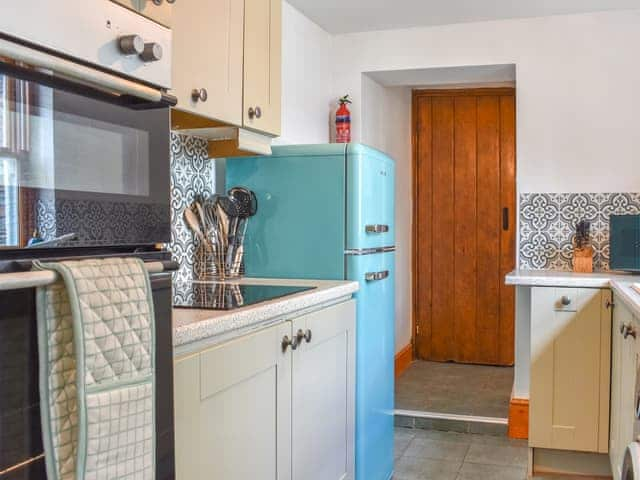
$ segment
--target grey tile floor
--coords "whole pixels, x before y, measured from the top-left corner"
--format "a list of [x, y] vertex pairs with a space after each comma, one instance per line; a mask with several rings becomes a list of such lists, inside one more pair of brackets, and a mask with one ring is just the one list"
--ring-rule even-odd
[[508, 416], [509, 401], [513, 382], [513, 368], [419, 361], [415, 361], [396, 382], [396, 409], [505, 418]]
[[526, 441], [511, 440], [505, 437], [500, 437], [428, 430], [396, 428], [395, 437], [395, 480], [525, 480], [528, 454]]

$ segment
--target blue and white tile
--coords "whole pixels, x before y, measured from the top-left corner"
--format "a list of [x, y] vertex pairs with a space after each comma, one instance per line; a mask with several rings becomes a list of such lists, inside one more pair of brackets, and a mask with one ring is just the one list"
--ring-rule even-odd
[[594, 252], [594, 270], [607, 271], [609, 267], [609, 219], [611, 214], [640, 214], [640, 193], [525, 193], [520, 196], [520, 230], [519, 257], [520, 269], [537, 269], [572, 270], [573, 244], [576, 224], [582, 220], [591, 221], [591, 235]]

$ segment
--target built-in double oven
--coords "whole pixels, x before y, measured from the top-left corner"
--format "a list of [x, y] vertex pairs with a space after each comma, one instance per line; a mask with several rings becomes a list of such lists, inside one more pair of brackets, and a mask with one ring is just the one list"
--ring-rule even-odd
[[[43, 456], [38, 381], [37, 319], [35, 309], [35, 285], [29, 282], [33, 260], [115, 256], [137, 256], [153, 265], [151, 279], [156, 318], [156, 480], [174, 479], [171, 295], [171, 270], [175, 267], [162, 245], [170, 241], [170, 108], [176, 101], [167, 91], [170, 74], [170, 32], [165, 28], [109, 0], [50, 2], [24, 0], [0, 5], [0, 480], [46, 480]], [[155, 58], [138, 54], [146, 48], [153, 48]]]

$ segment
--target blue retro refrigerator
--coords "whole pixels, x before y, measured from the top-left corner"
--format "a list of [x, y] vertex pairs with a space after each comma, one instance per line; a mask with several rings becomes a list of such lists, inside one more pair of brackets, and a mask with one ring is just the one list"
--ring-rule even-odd
[[326, 279], [348, 279], [360, 282], [360, 289], [357, 294], [356, 369], [356, 479], [361, 480], [389, 480], [393, 470], [394, 348], [394, 328], [395, 233], [394, 228], [395, 162], [381, 152], [361, 144], [327, 144], [319, 145], [274, 147], [272, 157], [228, 159], [226, 166], [226, 186], [240, 185], [252, 189], [258, 197], [258, 213], [249, 223], [245, 241], [246, 275], [256, 277]]

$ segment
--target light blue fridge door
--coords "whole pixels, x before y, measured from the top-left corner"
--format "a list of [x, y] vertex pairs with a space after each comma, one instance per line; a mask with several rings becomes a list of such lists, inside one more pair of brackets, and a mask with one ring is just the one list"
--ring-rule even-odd
[[357, 295], [356, 364], [356, 480], [388, 480], [392, 474], [394, 457], [394, 383], [395, 311], [394, 302], [395, 252], [389, 252], [366, 255], [347, 255], [347, 279], [360, 281], [360, 289]]
[[226, 163], [226, 187], [243, 186], [252, 190], [257, 194], [258, 206], [257, 214], [249, 219], [244, 248], [244, 256], [247, 276], [280, 278], [344, 279], [345, 208], [345, 146], [341, 145], [275, 146], [271, 157], [229, 158]]
[[395, 245], [395, 162], [385, 154], [373, 148], [359, 144], [349, 144], [347, 150], [347, 249], [361, 249], [387, 247]]

